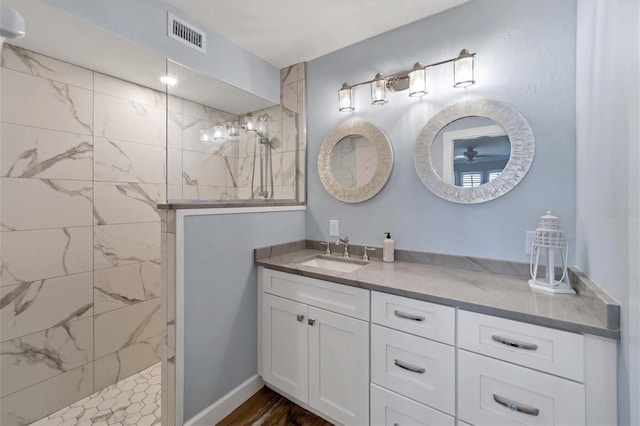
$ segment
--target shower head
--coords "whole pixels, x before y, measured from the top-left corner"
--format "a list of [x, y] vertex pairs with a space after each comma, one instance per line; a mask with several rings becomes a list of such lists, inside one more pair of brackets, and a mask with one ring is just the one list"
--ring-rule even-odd
[[261, 144], [263, 141], [268, 142], [268, 138], [262, 133], [256, 129], [251, 126], [248, 126], [247, 124], [243, 124], [239, 127], [242, 129], [248, 132], [254, 132], [260, 139]]

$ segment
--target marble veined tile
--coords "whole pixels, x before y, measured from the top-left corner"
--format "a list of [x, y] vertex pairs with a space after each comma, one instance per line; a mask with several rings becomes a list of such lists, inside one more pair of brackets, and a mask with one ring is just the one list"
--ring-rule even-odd
[[91, 90], [93, 89], [93, 71], [25, 49], [5, 43], [2, 52], [2, 67], [39, 77]]
[[183, 99], [179, 97], [173, 95], [169, 95], [168, 102], [168, 111], [177, 113], [180, 117], [182, 115], [183, 111]]
[[280, 165], [281, 169], [282, 183], [283, 186], [292, 186], [295, 184], [296, 174], [297, 152], [293, 151], [288, 152], [284, 152], [282, 155], [282, 161]]
[[41, 418], [81, 399], [93, 392], [93, 364], [89, 363], [46, 380], [2, 398], [1, 402], [2, 408], [0, 416], [0, 424], [9, 426], [25, 426]]
[[184, 183], [188, 185], [201, 186], [233, 186], [233, 171], [235, 160], [233, 158], [187, 151], [183, 151], [183, 175]]
[[92, 227], [76, 227], [72, 228], [65, 228], [24, 231], [3, 232], [1, 241], [0, 280], [2, 286], [31, 281], [91, 271], [93, 267], [92, 249], [93, 245], [93, 234]]
[[1, 178], [3, 203], [0, 208], [2, 224], [2, 231], [9, 231], [80, 226], [86, 226], [93, 224], [93, 196], [92, 181], [39, 179], [5, 178]]
[[96, 270], [94, 274], [94, 299], [95, 305], [94, 309], [95, 315], [111, 310], [131, 305], [147, 300], [161, 296], [160, 284], [161, 280], [161, 265], [156, 262], [143, 262], [119, 267]]
[[111, 76], [96, 72], [94, 74], [94, 90], [97, 92], [130, 101], [140, 104], [162, 109], [166, 108], [166, 97], [165, 93], [143, 86], [127, 81]]
[[280, 71], [281, 86], [287, 85], [297, 81], [298, 79], [298, 70], [299, 64], [295, 64], [288, 67], [282, 68]]
[[183, 150], [169, 148], [168, 151], [167, 168], [168, 166], [168, 175], [167, 180], [169, 184], [174, 185], [182, 183], [182, 164], [183, 160], [182, 158], [183, 154]]
[[12, 339], [59, 325], [64, 325], [81, 318], [90, 317], [93, 313], [93, 276], [92, 272], [88, 272], [61, 277], [22, 283], [0, 288], [1, 301], [0, 310], [2, 341]]
[[281, 103], [283, 107], [288, 109], [293, 112], [298, 112], [298, 82], [293, 83], [282, 86], [281, 91]]
[[166, 143], [166, 112], [165, 108], [154, 107], [100, 93], [95, 93], [95, 135], [103, 138], [148, 144], [164, 147]]
[[183, 143], [182, 141], [183, 137], [183, 119], [182, 114], [174, 111], [169, 111], [167, 115], [167, 145], [171, 148], [178, 149], [182, 149]]
[[212, 200], [235, 199], [237, 198], [236, 192], [236, 188], [231, 187], [205, 186], [200, 185], [196, 186], [190, 185], [184, 185], [182, 194], [184, 199], [193, 200]]
[[282, 151], [286, 152], [289, 151], [294, 151], [298, 149], [298, 134], [296, 118], [294, 117], [283, 119], [282, 124]]
[[140, 182], [145, 183], [165, 183], [165, 147], [119, 141], [96, 137], [94, 141], [94, 177], [96, 181]]
[[146, 340], [161, 333], [160, 297], [143, 302], [94, 316], [95, 355], [96, 359], [121, 350], [132, 345]]
[[251, 185], [252, 171], [255, 165], [254, 181], [257, 177], [259, 183], [259, 158], [256, 158], [254, 163], [254, 157], [245, 157], [239, 159], [238, 169], [237, 176], [237, 183], [239, 188], [248, 187]]
[[2, 397], [85, 364], [93, 360], [93, 318], [87, 318], [71, 322], [64, 326], [58, 326], [0, 343], [0, 365], [2, 378], [1, 395]]
[[148, 261], [158, 262], [160, 258], [160, 221], [156, 222], [127, 224], [103, 225], [94, 227], [94, 269], [101, 269]]
[[94, 205], [98, 225], [140, 222], [153, 222], [160, 221], [156, 205], [164, 201], [166, 187], [162, 184], [152, 184], [117, 182], [94, 182]]
[[210, 107], [191, 101], [185, 99], [183, 102], [183, 108], [182, 112], [184, 116], [195, 118], [212, 122], [218, 122], [222, 123], [233, 120], [237, 120], [239, 116], [227, 112]]
[[93, 93], [89, 90], [7, 69], [3, 69], [0, 77], [2, 89], [2, 95], [0, 99], [3, 122], [39, 127], [88, 135], [93, 133]]
[[94, 361], [94, 390], [98, 391], [145, 369], [159, 362], [161, 355], [161, 336], [157, 335], [150, 338], [126, 347], [119, 351], [107, 355]]
[[203, 143], [200, 139], [200, 131], [211, 128], [216, 123], [198, 118], [188, 117], [184, 117], [182, 124], [182, 146], [184, 150], [218, 155], [231, 156], [237, 155], [237, 151], [238, 137], [227, 137], [223, 142]]
[[92, 180], [93, 141], [91, 136], [50, 130], [6, 123], [1, 123], [0, 128], [2, 142], [0, 149], [1, 168], [0, 172], [1, 176], [30, 178]]
[[295, 199], [295, 187], [293, 186], [275, 186], [274, 189], [274, 199], [283, 200], [281, 199], [290, 200]]
[[183, 185], [181, 184], [169, 184], [167, 190], [167, 196], [168, 200], [181, 200], [183, 199], [182, 190]]

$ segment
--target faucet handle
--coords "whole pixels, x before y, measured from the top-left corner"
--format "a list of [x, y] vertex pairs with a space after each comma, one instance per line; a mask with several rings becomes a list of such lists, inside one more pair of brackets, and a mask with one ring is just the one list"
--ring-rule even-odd
[[369, 260], [368, 251], [374, 251], [377, 249], [365, 246], [364, 248], [364, 252], [362, 258], [363, 261], [367, 261]]
[[330, 244], [329, 242], [325, 242], [323, 241], [319, 244], [326, 246], [325, 255], [331, 255]]

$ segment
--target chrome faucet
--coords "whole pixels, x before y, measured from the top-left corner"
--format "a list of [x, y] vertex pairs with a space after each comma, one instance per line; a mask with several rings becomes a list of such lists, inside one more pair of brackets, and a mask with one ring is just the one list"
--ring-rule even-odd
[[350, 256], [348, 250], [349, 245], [349, 241], [348, 236], [346, 236], [343, 238], [338, 237], [338, 238], [336, 241], [336, 245], [340, 245], [340, 243], [344, 244], [344, 250], [343, 257], [345, 258], [349, 258]]
[[377, 249], [365, 246], [364, 249], [364, 253], [362, 257], [362, 260], [365, 261], [369, 261], [369, 258], [368, 251], [374, 251]]
[[327, 246], [326, 247], [325, 254], [326, 255], [328, 256], [331, 255], [330, 244], [329, 242], [325, 242], [323, 241], [319, 244]]

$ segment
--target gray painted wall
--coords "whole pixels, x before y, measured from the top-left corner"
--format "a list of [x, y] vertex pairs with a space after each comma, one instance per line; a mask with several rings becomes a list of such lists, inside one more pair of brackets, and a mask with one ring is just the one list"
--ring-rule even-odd
[[288, 212], [259, 213], [195, 216], [185, 217], [185, 334], [184, 419], [188, 420], [257, 373], [257, 269], [253, 263], [253, 248], [285, 242], [304, 239], [304, 211]]
[[618, 346], [619, 354], [618, 372], [619, 424], [640, 425], [640, 263], [640, 146], [640, 3], [634, 0], [578, 1], [577, 55], [577, 264], [583, 271], [621, 304], [621, 326], [622, 336]]
[[[328, 219], [339, 219], [341, 234], [346, 235], [355, 243], [381, 245], [384, 230], [391, 232], [399, 248], [525, 261], [525, 231], [535, 229], [539, 217], [548, 209], [559, 215], [570, 239], [575, 237], [575, 57], [576, 1], [504, 0], [484, 0], [471, 2], [364, 41], [309, 62], [307, 70], [308, 144], [308, 182], [307, 239], [328, 239]], [[427, 190], [418, 179], [413, 162], [413, 151], [416, 138], [428, 119], [445, 106], [458, 101], [476, 98], [488, 98], [511, 104], [527, 118], [536, 136], [536, 155], [531, 169], [521, 184], [500, 199], [477, 205], [459, 205], [440, 199]], [[346, 204], [336, 200], [326, 193], [319, 180], [316, 159], [322, 141], [333, 128], [349, 118], [365, 119], [378, 126], [389, 136], [395, 152], [394, 168], [390, 181], [378, 196], [359, 204]], [[416, 61], [430, 63], [456, 56], [463, 47], [476, 52], [476, 85], [464, 90], [452, 88], [452, 68], [445, 65], [432, 70], [430, 95], [420, 99], [409, 98], [406, 92], [388, 94], [389, 103], [381, 107], [370, 105], [368, 86], [356, 89], [356, 111], [350, 114], [337, 112], [337, 92], [343, 82], [353, 83], [370, 79], [378, 72], [389, 73], [411, 68]]]
[[[93, 24], [164, 55], [173, 60], [265, 99], [276, 104], [280, 104], [280, 70], [232, 42], [223, 36], [209, 29], [194, 17], [188, 16], [164, 0], [42, 0], [49, 4], [67, 11]], [[167, 37], [167, 10], [207, 33], [207, 53], [203, 54]]]

